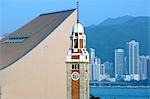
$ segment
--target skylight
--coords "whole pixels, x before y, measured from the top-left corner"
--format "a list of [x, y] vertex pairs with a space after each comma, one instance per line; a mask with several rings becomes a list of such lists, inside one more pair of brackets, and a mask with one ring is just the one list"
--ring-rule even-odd
[[8, 39], [3, 42], [5, 43], [21, 43], [29, 37], [12, 37], [8, 38]]

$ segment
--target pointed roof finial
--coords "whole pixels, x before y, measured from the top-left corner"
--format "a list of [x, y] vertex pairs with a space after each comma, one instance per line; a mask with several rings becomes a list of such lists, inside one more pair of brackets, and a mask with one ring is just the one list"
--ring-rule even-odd
[[77, 23], [79, 23], [79, 1], [77, 1]]

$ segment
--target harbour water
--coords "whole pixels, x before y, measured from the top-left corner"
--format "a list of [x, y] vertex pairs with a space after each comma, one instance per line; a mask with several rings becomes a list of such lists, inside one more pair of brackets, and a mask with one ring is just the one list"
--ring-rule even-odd
[[123, 88], [119, 87], [121, 88], [117, 87], [119, 88], [113, 87], [90, 87], [90, 94], [92, 94], [94, 96], [99, 96], [100, 98], [101, 99], [150, 99], [150, 89], [148, 88]]

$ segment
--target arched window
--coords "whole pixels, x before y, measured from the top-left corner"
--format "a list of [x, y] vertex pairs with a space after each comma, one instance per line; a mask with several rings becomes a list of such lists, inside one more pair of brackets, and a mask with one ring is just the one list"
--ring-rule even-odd
[[80, 39], [80, 48], [83, 48], [83, 39]]
[[78, 48], [78, 39], [74, 39], [74, 48]]
[[78, 37], [78, 33], [75, 33], [75, 36]]

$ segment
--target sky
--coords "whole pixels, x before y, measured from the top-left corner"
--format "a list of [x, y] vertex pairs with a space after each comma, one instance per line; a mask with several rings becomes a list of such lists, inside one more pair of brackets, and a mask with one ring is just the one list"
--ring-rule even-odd
[[[44, 13], [59, 11], [69, 9], [76, 8], [76, 4], [77, 0], [0, 0], [0, 34], [5, 34], [13, 32], [24, 25], [32, 20], [41, 14]], [[150, 0], [78, 0], [80, 4], [79, 10], [80, 16], [80, 21], [84, 26], [95, 25], [96, 25], [108, 18], [115, 18], [121, 16], [127, 15], [138, 16], [150, 16]]]

